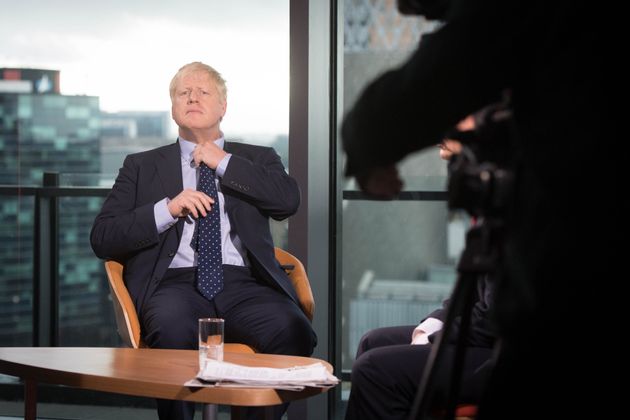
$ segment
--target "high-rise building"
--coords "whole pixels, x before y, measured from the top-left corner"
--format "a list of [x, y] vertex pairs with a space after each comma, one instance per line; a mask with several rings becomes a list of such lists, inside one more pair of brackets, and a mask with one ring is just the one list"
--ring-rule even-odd
[[[68, 175], [95, 176], [100, 173], [99, 98], [92, 96], [68, 96], [59, 94], [59, 72], [51, 70], [1, 68], [0, 76], [0, 184], [24, 187], [42, 185], [43, 172], [58, 172], [63, 180]], [[73, 345], [87, 344], [91, 340], [84, 327], [103, 324], [111, 320], [103, 320], [102, 299], [105, 282], [95, 281], [101, 269], [89, 246], [89, 230], [102, 199], [97, 197], [61, 197], [59, 201], [59, 299], [59, 318], [61, 343], [65, 337], [73, 336]], [[28, 345], [32, 343], [33, 283], [34, 216], [35, 198], [31, 195], [21, 194], [17, 196], [3, 196], [0, 205], [0, 345]]]
[[56, 70], [34, 69], [26, 68], [0, 68], [0, 92], [9, 93], [15, 93], [60, 94], [60, 72]]
[[111, 186], [126, 155], [155, 148], [175, 141], [176, 135], [170, 134], [169, 131], [171, 118], [169, 113], [164, 111], [128, 111], [126, 112], [110, 113], [102, 112], [100, 120], [100, 157], [101, 161], [102, 185]]

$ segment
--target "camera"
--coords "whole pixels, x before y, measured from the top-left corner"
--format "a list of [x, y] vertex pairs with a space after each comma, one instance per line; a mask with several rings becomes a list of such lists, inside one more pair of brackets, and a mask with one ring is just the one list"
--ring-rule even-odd
[[495, 163], [486, 162], [478, 165], [465, 163], [460, 163], [459, 167], [450, 174], [448, 186], [448, 205], [450, 209], [463, 209], [475, 217], [498, 217], [504, 215], [508, 205], [512, 190], [513, 176], [510, 170], [499, 167]]
[[515, 154], [510, 141], [513, 137], [513, 123], [511, 110], [505, 102], [486, 107], [474, 115], [475, 121], [475, 130], [462, 132], [456, 131], [448, 133], [447, 137], [461, 142], [463, 146], [462, 152], [453, 156], [449, 164], [450, 174], [448, 184], [448, 205], [450, 209], [463, 209], [473, 216], [499, 217], [505, 215], [512, 193], [514, 176], [512, 168]]
[[397, 0], [397, 6], [400, 13], [407, 15], [420, 15], [430, 20], [444, 20], [451, 0]]

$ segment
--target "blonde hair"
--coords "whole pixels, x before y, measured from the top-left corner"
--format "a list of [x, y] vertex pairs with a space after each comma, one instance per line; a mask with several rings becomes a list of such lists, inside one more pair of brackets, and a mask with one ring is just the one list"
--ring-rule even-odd
[[218, 71], [212, 67], [201, 62], [191, 62], [181, 67], [173, 77], [170, 83], [169, 89], [171, 100], [173, 100], [175, 96], [175, 89], [180, 78], [187, 73], [197, 71], [203, 71], [207, 73], [215, 83], [218, 91], [223, 101], [225, 102], [227, 98], [227, 89], [226, 82]]

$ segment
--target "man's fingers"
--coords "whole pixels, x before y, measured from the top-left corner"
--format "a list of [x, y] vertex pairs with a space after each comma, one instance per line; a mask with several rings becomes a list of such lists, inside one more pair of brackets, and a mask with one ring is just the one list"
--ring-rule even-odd
[[182, 213], [185, 211], [189, 213], [193, 218], [197, 219], [199, 216], [199, 212], [197, 208], [192, 201], [186, 202], [188, 201], [184, 201], [182, 204], [182, 209], [183, 209]]
[[189, 190], [182, 193], [178, 198], [182, 200], [180, 202], [182, 217], [189, 213], [189, 214], [196, 219], [200, 217], [205, 217], [212, 207], [214, 200], [203, 192], [193, 190]]
[[187, 205], [190, 210], [194, 215], [195, 218], [204, 217], [206, 216], [208, 210], [204, 204], [202, 200], [195, 198], [191, 198]]

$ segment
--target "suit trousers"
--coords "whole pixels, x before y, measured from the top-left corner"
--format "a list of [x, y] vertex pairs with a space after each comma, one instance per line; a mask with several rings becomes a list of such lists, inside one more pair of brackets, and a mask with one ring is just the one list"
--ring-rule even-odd
[[[144, 340], [150, 348], [198, 349], [198, 319], [205, 317], [220, 317], [225, 319], [225, 341], [247, 344], [262, 353], [310, 356], [316, 344], [316, 337], [309, 321], [299, 307], [290, 297], [261, 280], [257, 279], [247, 267], [224, 265], [224, 288], [212, 301], [208, 301], [196, 290], [195, 267], [168, 269], [154, 294], [146, 300], [141, 316]], [[194, 404], [180, 401], [158, 400], [158, 412], [160, 420], [192, 420], [194, 413]], [[248, 409], [247, 419], [262, 418], [263, 409]], [[286, 405], [276, 407], [278, 419], [286, 409]]]
[[[423, 345], [410, 345], [414, 326], [385, 327], [369, 331], [361, 339], [351, 374], [351, 390], [345, 420], [408, 419], [431, 349], [431, 344]], [[459, 402], [477, 402], [481, 396], [489, 369], [485, 368], [492, 354], [492, 348], [468, 347], [466, 351], [459, 396]], [[439, 368], [436, 384], [436, 395], [438, 403], [443, 403], [443, 393], [446, 389], [448, 373]], [[443, 361], [452, 360], [453, 352], [448, 350]]]

